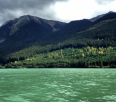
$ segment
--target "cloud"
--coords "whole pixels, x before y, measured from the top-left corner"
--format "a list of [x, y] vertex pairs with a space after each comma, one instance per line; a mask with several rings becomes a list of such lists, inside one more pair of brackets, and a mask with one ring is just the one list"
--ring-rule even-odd
[[0, 0], [0, 25], [1, 25], [7, 21], [12, 19], [17, 18], [24, 15], [28, 15], [27, 14], [35, 16], [46, 19], [57, 20], [62, 21], [69, 22], [73, 20], [77, 20], [81, 19], [88, 18], [88, 19], [96, 16], [102, 14], [106, 13], [110, 11], [116, 11], [116, 6], [115, 8], [116, 0]]
[[58, 17], [62, 20], [69, 21], [73, 20], [77, 20], [87, 18], [89, 19], [98, 15], [106, 13], [110, 11], [116, 11], [115, 4], [116, 4], [116, 0], [71, 0], [67, 2], [60, 2], [56, 3], [55, 8], [57, 13], [57, 17]]
[[55, 17], [55, 12], [52, 5], [53, 5], [57, 2], [65, 2], [69, 0], [0, 0], [0, 25], [4, 23], [5, 21], [16, 18], [20, 16], [29, 14], [30, 15], [36, 16], [47, 19], [57, 19], [56, 15]]
[[100, 5], [105, 5], [114, 1], [116, 0], [96, 0], [94, 1]]
[[64, 2], [62, 1], [69, 1], [67, 0], [0, 0], [0, 9], [3, 9], [1, 10], [6, 9], [12, 9], [16, 8], [14, 9], [19, 8], [36, 8], [34, 7], [39, 8], [40, 8], [40, 9], [45, 7], [56, 2], [60, 1]]

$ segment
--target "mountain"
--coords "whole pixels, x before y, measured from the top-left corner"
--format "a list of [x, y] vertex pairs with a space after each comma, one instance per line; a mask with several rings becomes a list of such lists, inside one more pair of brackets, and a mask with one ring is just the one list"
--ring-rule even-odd
[[105, 20], [112, 19], [116, 18], [116, 13], [114, 12], [109, 12], [105, 14], [101, 17], [95, 21], [94, 20], [94, 24], [99, 23], [101, 21]]
[[[60, 39], [58, 38], [59, 36], [58, 35], [53, 37], [53, 34], [56, 35], [56, 32], [49, 34], [45, 36], [40, 39], [39, 40], [40, 43], [43, 42], [47, 41], [48, 43], [44, 44], [46, 45], [39, 46], [39, 44], [28, 47], [30, 48], [25, 48], [22, 50], [21, 50], [11, 54], [9, 58], [5, 61], [2, 59], [0, 59], [1, 62], [6, 64], [5, 67], [8, 68], [18, 68], [18, 67], [22, 68], [26, 67], [27, 68], [49, 68], [53, 67], [54, 68], [56, 67], [65, 68], [63, 67], [68, 68], [74, 67], [79, 68], [83, 67], [87, 68], [88, 67], [92, 68], [95, 67], [99, 68], [106, 67], [104, 68], [112, 67], [110, 68], [114, 67], [116, 68], [116, 43], [116, 18], [112, 18], [114, 19], [110, 19], [101, 21], [100, 22], [93, 25], [87, 29], [83, 31], [77, 32], [71, 37], [64, 40], [63, 41], [64, 37], [60, 35]], [[64, 29], [65, 27], [58, 30]], [[49, 36], [50, 41], [48, 39]], [[51, 37], [53, 38], [50, 39], [50, 36]], [[59, 43], [57, 42], [62, 41]], [[44, 39], [46, 38], [47, 40]]]
[[[99, 15], [90, 19], [89, 20], [93, 22], [94, 22], [103, 17], [104, 19], [104, 16], [107, 16], [107, 19], [111, 19], [106, 15], [111, 14], [115, 14], [115, 12], [109, 11], [108, 13]], [[115, 16], [110, 16], [113, 18], [114, 17], [115, 19]]]
[[68, 23], [58, 22], [60, 21], [46, 20], [41, 18], [28, 15], [23, 16], [7, 22], [3, 25], [0, 28], [0, 67], [13, 68], [14, 68], [23, 67], [21, 68], [27, 67], [31, 68], [34, 67], [38, 68], [38, 67], [42, 68], [43, 67], [47, 68], [48, 67], [70, 67], [68, 68], [75, 67], [104, 67], [102, 66], [109, 67], [116, 67], [116, 53], [115, 55], [116, 49], [116, 17], [116, 13], [114, 12], [108, 12], [108, 13], [98, 16], [92, 19], [94, 21], [91, 21], [87, 19], [72, 21]]
[[95, 47], [106, 47], [111, 46], [115, 47], [116, 45], [116, 25], [115, 27], [116, 23], [116, 18], [112, 19], [104, 20], [96, 24], [95, 24], [88, 29], [84, 31], [80, 32], [78, 32], [71, 38], [63, 42], [62, 45], [63, 48], [69, 47], [80, 48], [88, 46]]
[[[65, 48], [72, 47], [76, 48], [88, 46], [93, 46], [97, 47], [102, 46], [114, 46], [116, 45], [115, 32], [116, 32], [115, 27], [116, 23], [115, 18], [116, 18], [116, 14], [115, 12], [111, 12], [104, 15], [95, 21], [93, 22], [87, 19], [72, 21], [68, 23], [58, 22], [60, 21], [46, 20], [41, 18], [28, 15], [23, 16], [7, 22], [3, 25], [0, 28], [0, 57], [7, 58], [9, 58], [17, 53], [17, 54], [15, 58], [20, 59], [24, 59], [39, 53], [42, 53], [52, 51], [59, 49], [63, 49]], [[18, 53], [21, 51], [24, 51], [20, 54]], [[24, 55], [22, 54], [23, 52], [24, 54]], [[97, 40], [100, 39], [99, 41]], [[26, 55], [25, 53], [26, 51]]]
[[[0, 28], [0, 36], [2, 40], [1, 39], [0, 49], [2, 49], [1, 51], [5, 53], [11, 53], [15, 51], [15, 52], [22, 49], [29, 47], [36, 44], [37, 46], [37, 44], [42, 46], [48, 44], [53, 44], [60, 43], [65, 40], [66, 40], [71, 37], [77, 32], [79, 32], [88, 29], [92, 24], [92, 22], [86, 19], [82, 20], [72, 21], [71, 22], [67, 24], [62, 22], [50, 20], [47, 20], [32, 16], [27, 15], [7, 22], [3, 25]], [[3, 46], [4, 44], [4, 48]]]
[[[99, 23], [103, 21], [107, 23], [107, 21], [111, 19], [115, 19], [116, 18], [116, 14], [115, 12], [111, 12], [111, 11], [107, 13], [102, 15], [97, 16], [94, 20], [96, 21], [93, 22], [87, 19], [72, 21], [70, 22], [59, 30], [55, 32], [51, 33], [48, 35], [47, 35], [43, 38], [41, 38], [40, 42], [44, 42], [46, 44], [44, 45], [49, 44], [54, 44], [52, 43], [56, 44], [59, 43], [57, 44], [61, 43], [60, 44], [65, 41], [73, 37], [75, 38], [75, 33], [82, 32], [80, 31], [85, 31], [94, 25], [98, 24], [98, 25], [102, 23]], [[83, 38], [84, 36], [89, 37], [91, 36], [85, 36], [89, 34], [86, 34], [81, 37]], [[111, 26], [114, 27], [112, 26], [113, 24], [112, 22]], [[115, 31], [115, 28], [112, 29]], [[107, 27], [108, 27], [108, 25], [106, 25]], [[109, 28], [107, 28], [105, 28], [107, 29]], [[102, 29], [102, 26], [101, 27]]]
[[30, 42], [31, 43], [38, 41], [38, 39], [39, 39], [44, 36], [52, 32], [56, 31], [60, 29], [64, 26], [66, 25], [66, 23], [57, 21], [50, 20], [46, 20], [41, 18], [28, 15], [23, 15], [25, 16], [22, 16], [13, 20], [8, 21], [0, 27], [0, 46], [1, 52], [6, 53], [10, 53], [15, 51], [15, 52], [28, 47], [27, 44], [30, 46]]
[[61, 43], [61, 42], [66, 40], [74, 36], [75, 33], [85, 30], [92, 26], [92, 22], [86, 19], [82, 19], [84, 20], [80, 20], [72, 21], [70, 22], [59, 30], [55, 32], [49, 33], [51, 34], [44, 36], [46, 37], [41, 38], [40, 42], [43, 42], [43, 40], [45, 44], [43, 45], [50, 44], [54, 44]]
[[0, 36], [1, 42], [6, 39], [8, 38], [12, 38], [14, 35], [18, 38], [20, 38], [17, 40], [21, 40], [26, 37], [27, 38], [28, 36], [28, 39], [32, 39], [33, 36], [33, 38], [40, 37], [41, 37], [50, 32], [57, 30], [61, 28], [65, 25], [67, 24], [62, 22], [50, 20], [41, 19], [41, 18], [28, 15], [24, 15], [26, 16], [22, 16], [13, 20], [8, 21], [0, 27]]
[[99, 15], [90, 19], [90, 21], [94, 22], [95, 21], [104, 16], [106, 14], [101, 14], [103, 15]]

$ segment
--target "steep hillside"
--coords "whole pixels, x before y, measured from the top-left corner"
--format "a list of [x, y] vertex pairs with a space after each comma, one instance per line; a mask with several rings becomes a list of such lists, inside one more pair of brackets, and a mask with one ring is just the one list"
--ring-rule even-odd
[[107, 14], [111, 14], [116, 12], [109, 11], [108, 13], [99, 15], [90, 19], [89, 20], [93, 22], [97, 21], [97, 20], [106, 15], [107, 17]]
[[[19, 18], [17, 18], [13, 20], [8, 21], [0, 27], [0, 39], [8, 39], [6, 38], [10, 37], [9, 39], [13, 40], [15, 38], [15, 39], [20, 38], [22, 39], [22, 38], [26, 37], [28, 38], [30, 36], [39, 37], [43, 36], [48, 33], [56, 30], [61, 28], [65, 25], [67, 24], [62, 22], [50, 20], [41, 19], [41, 18], [28, 15], [24, 15], [26, 16], [22, 16]], [[13, 39], [10, 38], [14, 37]], [[21, 39], [17, 39], [19, 40]], [[13, 36], [14, 35], [16, 36]]]
[[41, 43], [45, 45], [48, 44], [54, 44], [61, 43], [61, 42], [66, 40], [74, 36], [75, 33], [78, 32], [83, 31], [87, 29], [92, 26], [92, 22], [86, 19], [81, 20], [73, 21], [72, 21], [65, 26], [61, 29], [55, 32], [51, 33], [50, 34], [45, 36], [40, 39], [40, 43], [43, 42]]
[[101, 21], [111, 19], [116, 18], [116, 13], [114, 12], [109, 12], [105, 14], [101, 17], [95, 21], [94, 20], [94, 24], [99, 23]]
[[0, 27], [0, 38], [1, 40], [9, 37], [10, 35], [10, 31], [11, 31], [10, 27], [13, 25], [13, 21], [11, 20], [7, 22]]
[[106, 14], [101, 14], [103, 15], [99, 15], [90, 19], [89, 20], [93, 22], [104, 16]]
[[[55, 31], [60, 29], [67, 24], [62, 22], [57, 21], [41, 19], [41, 18], [28, 15], [24, 15], [26, 16], [22, 16], [19, 18], [17, 18], [13, 20], [11, 20], [7, 22], [0, 27], [0, 50], [1, 48], [0, 52], [3, 52], [2, 54], [0, 54], [1, 55], [3, 55], [3, 53], [6, 55], [8, 53], [15, 52], [24, 48], [26, 48], [30, 46], [33, 44], [30, 45], [30, 43], [32, 43], [38, 41], [38, 39], [39, 39], [47, 34], [48, 34]], [[26, 45], [28, 44], [29, 46]]]
[[[95, 33], [91, 35], [95, 37], [98, 36], [96, 37], [100, 38], [102, 37], [96, 35], [98, 34], [100, 35], [102, 33], [107, 34], [103, 36], [106, 36], [109, 32], [110, 34], [113, 30], [113, 35], [115, 31], [115, 23], [114, 25], [115, 19], [114, 22], [112, 20], [116, 18], [116, 14], [115, 12], [111, 12], [111, 11], [105, 14], [101, 15], [100, 15], [96, 17], [95, 16], [95, 20], [93, 17], [94, 22], [92, 22], [87, 19], [80, 20], [74, 21], [73, 21], [69, 23], [61, 29], [60, 30], [45, 36], [42, 38], [41, 37], [40, 43], [42, 39], [42, 44], [44, 43], [45, 45], [48, 44], [60, 44], [60, 46], [62, 42], [74, 37], [75, 39], [75, 33], [87, 30], [88, 28], [96, 26], [100, 28], [101, 29], [102, 29], [102, 31], [100, 30], [99, 32], [95, 30], [94, 32]], [[81, 36], [80, 33], [76, 39], [79, 39], [80, 35], [82, 38], [81, 39], [85, 38], [89, 38], [90, 36], [88, 35], [90, 33], [84, 34], [82, 35], [84, 36]], [[93, 30], [89, 31], [92, 32], [92, 31]], [[113, 36], [112, 34], [111, 36]], [[110, 22], [111, 21], [113, 22]], [[108, 23], [109, 22], [111, 23]]]
[[[88, 20], [84, 19], [85, 20], [73, 21], [71, 22], [66, 25], [66, 23], [51, 21], [39, 19], [39, 21], [36, 21], [33, 17], [33, 20], [31, 16], [22, 16], [24, 17], [20, 17], [18, 23], [13, 24], [11, 27], [11, 28], [16, 29], [11, 31], [8, 37], [5, 41], [0, 44], [0, 49], [2, 49], [1, 52], [4, 52], [0, 55], [8, 54], [9, 52], [9, 54], [23, 49], [34, 45], [39, 45], [43, 46], [52, 44], [57, 44], [61, 43], [61, 42], [66, 40], [73, 36], [76, 32], [82, 31], [88, 29], [92, 24], [92, 22]], [[15, 19], [14, 22], [17, 22], [18, 19]], [[4, 27], [5, 25], [1, 26]], [[4, 48], [3, 46], [4, 44]]]
[[63, 42], [62, 45], [62, 46], [67, 47], [78, 47], [76, 48], [81, 47], [91, 46], [98, 47], [102, 46], [105, 47], [112, 46], [116, 46], [116, 25], [115, 27], [116, 23], [116, 17], [115, 19], [111, 19], [102, 21], [92, 26], [88, 29], [84, 31], [76, 33], [74, 36], [75, 37], [73, 37], [68, 40]]

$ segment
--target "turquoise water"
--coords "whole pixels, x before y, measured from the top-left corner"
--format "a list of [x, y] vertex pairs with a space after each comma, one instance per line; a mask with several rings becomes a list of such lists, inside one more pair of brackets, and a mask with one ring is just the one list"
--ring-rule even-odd
[[114, 69], [1, 69], [0, 72], [0, 102], [116, 102], [116, 70]]

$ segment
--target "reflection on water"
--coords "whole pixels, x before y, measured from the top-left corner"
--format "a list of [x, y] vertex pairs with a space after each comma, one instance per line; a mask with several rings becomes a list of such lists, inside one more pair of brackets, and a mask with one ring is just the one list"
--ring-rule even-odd
[[16, 69], [5, 69], [0, 70], [0, 102], [116, 102], [116, 92], [115, 88], [116, 82], [116, 70], [114, 69]]

